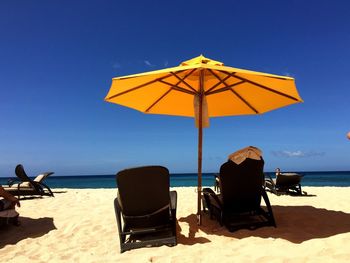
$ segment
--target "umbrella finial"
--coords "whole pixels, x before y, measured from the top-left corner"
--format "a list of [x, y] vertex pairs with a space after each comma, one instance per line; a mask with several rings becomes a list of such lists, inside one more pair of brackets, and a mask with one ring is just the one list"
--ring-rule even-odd
[[188, 66], [202, 64], [206, 64], [216, 66], [221, 66], [225, 65], [221, 62], [210, 59], [205, 57], [201, 54], [200, 56], [193, 58], [189, 60], [185, 61], [180, 64], [182, 66]]

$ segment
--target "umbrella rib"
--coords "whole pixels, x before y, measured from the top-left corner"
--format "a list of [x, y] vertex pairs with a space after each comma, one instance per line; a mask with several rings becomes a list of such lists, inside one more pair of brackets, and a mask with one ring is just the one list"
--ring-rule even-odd
[[232, 89], [230, 89], [233, 94], [235, 95], [242, 101], [253, 111], [257, 114], [259, 114], [259, 111], [258, 111], [245, 99], [239, 94], [235, 91]]
[[213, 70], [209, 69], [209, 72], [217, 78], [219, 79], [219, 82], [217, 83], [206, 91], [207, 95], [208, 94], [214, 89], [225, 81], [230, 77], [229, 75], [227, 76], [223, 79], [222, 79], [213, 72]]
[[225, 91], [230, 90], [233, 88], [231, 87], [237, 86], [243, 83], [244, 83], [244, 81], [240, 81], [240, 82], [230, 85], [228, 85], [224, 83], [226, 86], [223, 88], [218, 89], [208, 93], [206, 93], [206, 95], [210, 95], [218, 93]]
[[[217, 93], [220, 92], [227, 90], [229, 90], [235, 95], [242, 101], [253, 111], [257, 114], [259, 113], [251, 104], [233, 89], [233, 87], [241, 84], [245, 82], [244, 80], [240, 80], [242, 81], [229, 86], [223, 79], [222, 83], [227, 87], [217, 90], [213, 91], [211, 94]], [[215, 73], [212, 70], [211, 72], [215, 77], [221, 81], [220, 77]], [[233, 75], [232, 77], [234, 77]]]
[[182, 88], [178, 86], [177, 85], [182, 81], [177, 82], [179, 83], [174, 84], [167, 82], [163, 80], [160, 80], [158, 81], [164, 84], [169, 85], [171, 88], [172, 89], [182, 92], [193, 95], [197, 94], [193, 92], [186, 89]]
[[230, 85], [229, 85], [224, 81], [228, 78], [234, 76], [228, 75], [223, 79], [220, 78], [215, 72], [210, 69], [211, 74], [215, 77], [220, 81], [219, 84], [221, 83], [225, 85], [225, 87], [223, 88], [218, 89], [214, 91], [211, 92], [209, 91], [213, 89], [211, 88], [206, 95], [210, 95], [232, 89], [232, 87], [239, 85], [245, 82], [243, 81], [241, 81], [237, 83]]
[[169, 94], [169, 93], [172, 89], [173, 88], [169, 88], [169, 90], [168, 90], [159, 98], [149, 107], [144, 111], [146, 112], [150, 112], [148, 111], [152, 108], [161, 100], [167, 95]]
[[173, 72], [170, 72], [170, 74], [171, 74], [175, 77], [181, 82], [183, 83], [194, 92], [197, 94], [198, 92], [190, 85], [184, 80], [193, 73], [196, 69], [192, 69], [184, 78], [181, 78]]
[[156, 82], [159, 81], [160, 81], [167, 78], [171, 76], [171, 74], [168, 74], [168, 75], [158, 78], [142, 84], [128, 90], [121, 92], [109, 97], [109, 98], [106, 99], [109, 100], [114, 98], [125, 94], [136, 90], [151, 84]]
[[295, 101], [300, 101], [300, 100], [294, 97], [279, 91], [273, 89], [265, 86], [256, 82], [252, 81], [242, 77], [235, 75], [234, 76], [232, 75], [234, 74], [227, 72], [223, 72], [230, 75], [231, 75], [236, 78], [237, 78], [241, 80], [263, 89], [274, 93], [285, 97], [291, 99]]
[[[154, 107], [157, 103], [165, 97], [171, 90], [175, 90], [189, 94], [193, 95], [196, 94], [190, 91], [177, 86], [177, 85], [181, 83], [181, 80], [176, 83], [175, 85], [167, 82], [163, 80], [159, 80], [159, 82], [170, 86], [169, 90], [167, 91], [159, 98], [149, 107], [147, 108], [145, 112], [149, 112], [150, 109]], [[187, 74], [185, 77], [185, 78], [190, 75], [191, 74]]]

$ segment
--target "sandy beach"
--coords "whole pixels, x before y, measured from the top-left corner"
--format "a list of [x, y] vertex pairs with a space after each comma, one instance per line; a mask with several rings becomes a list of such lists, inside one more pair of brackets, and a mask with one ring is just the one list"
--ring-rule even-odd
[[117, 228], [113, 206], [113, 201], [116, 195], [117, 189], [55, 189], [55, 198], [46, 197], [21, 201], [22, 206], [17, 209], [20, 214], [21, 227], [11, 226], [0, 230], [0, 257], [2, 262], [212, 262], [216, 261], [221, 262], [350, 262], [350, 253], [347, 247], [350, 243], [350, 187], [303, 187], [309, 196], [298, 197], [269, 195], [278, 228], [266, 227], [252, 231], [242, 230], [231, 233], [205, 214], [202, 226], [198, 227], [195, 220], [196, 202], [195, 188], [189, 187], [175, 188], [178, 193], [177, 217], [178, 221], [178, 245], [174, 247], [145, 248], [133, 250], [120, 254]]

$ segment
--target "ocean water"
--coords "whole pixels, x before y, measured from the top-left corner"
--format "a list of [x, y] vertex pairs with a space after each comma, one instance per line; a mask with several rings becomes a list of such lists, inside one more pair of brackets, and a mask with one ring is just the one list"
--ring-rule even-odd
[[[58, 176], [52, 175], [45, 180], [45, 183], [52, 188], [116, 188], [116, 184], [115, 175], [97, 175], [75, 176]], [[350, 171], [338, 172], [300, 172], [300, 174], [304, 175], [301, 182], [302, 186], [331, 186], [350, 187]], [[183, 174], [171, 174], [170, 179], [170, 183], [172, 187], [187, 186], [197, 186], [197, 174], [193, 173], [185, 173]], [[202, 177], [202, 186], [214, 186], [214, 173], [204, 173]], [[8, 178], [0, 178], [0, 184], [6, 185]], [[266, 173], [272, 176], [275, 173]]]

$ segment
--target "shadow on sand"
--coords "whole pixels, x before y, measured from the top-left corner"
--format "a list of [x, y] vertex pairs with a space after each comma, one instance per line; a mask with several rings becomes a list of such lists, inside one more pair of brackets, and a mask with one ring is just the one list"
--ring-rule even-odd
[[[27, 196], [20, 196], [20, 200], [28, 200], [37, 199], [50, 198], [55, 196], [42, 195], [44, 196], [38, 195], [29, 195]], [[58, 191], [52, 191], [53, 194], [56, 194], [67, 193], [67, 191], [60, 191], [56, 190]]]
[[7, 225], [0, 228], [0, 249], [7, 245], [11, 244], [15, 244], [22, 240], [29, 238], [36, 238], [44, 235], [48, 233], [56, 228], [53, 222], [53, 218], [49, 218], [47, 217], [35, 219], [20, 216], [19, 220], [20, 222], [20, 226]]
[[317, 195], [312, 194], [308, 194], [308, 193], [304, 191], [303, 190], [301, 195], [296, 193], [290, 192], [280, 192], [277, 194], [273, 192], [269, 191], [266, 191], [269, 193], [277, 196], [281, 196], [286, 195], [284, 196], [299, 197], [316, 197]]
[[195, 238], [195, 233], [200, 230], [210, 235], [218, 235], [241, 239], [248, 237], [275, 238], [283, 239], [298, 244], [309, 240], [329, 237], [344, 233], [350, 232], [350, 214], [342, 212], [312, 207], [313, 206], [273, 206], [273, 212], [276, 220], [277, 228], [271, 227], [264, 227], [254, 230], [248, 230], [244, 229], [230, 233], [225, 227], [221, 227], [217, 221], [210, 220], [208, 215], [204, 213], [203, 220], [203, 224], [199, 227], [196, 222], [196, 215], [192, 214], [186, 217], [178, 218], [179, 222], [186, 222], [189, 226], [189, 234], [186, 238], [183, 233], [179, 233], [179, 243], [189, 245], [196, 243], [212, 242], [205, 238]]
[[[202, 244], [210, 242], [212, 242], [210, 240], [204, 237], [195, 237], [195, 236], [198, 231], [199, 227], [196, 222], [196, 215], [192, 214], [191, 215], [185, 218], [180, 218], [177, 222], [177, 243], [187, 245]], [[189, 225], [189, 232], [185, 235], [183, 232], [183, 230], [179, 224], [179, 220], [181, 222], [187, 222]]]

